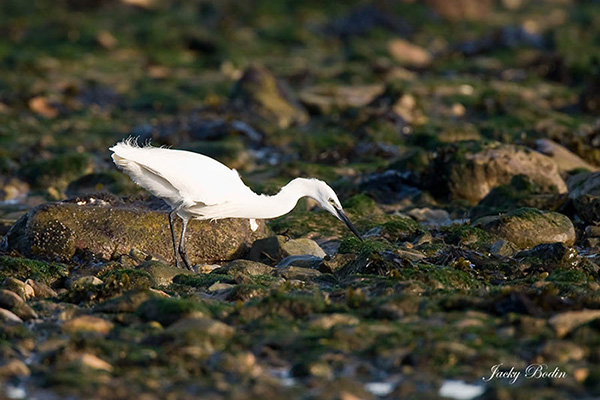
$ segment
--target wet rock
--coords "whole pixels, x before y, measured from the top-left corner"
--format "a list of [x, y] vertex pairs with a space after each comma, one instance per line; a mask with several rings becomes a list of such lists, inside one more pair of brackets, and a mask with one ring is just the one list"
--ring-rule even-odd
[[579, 216], [587, 223], [594, 223], [600, 220], [600, 172], [584, 173], [575, 175], [568, 180], [569, 190], [569, 197], [572, 201], [575, 208]]
[[104, 335], [108, 334], [110, 332], [114, 325], [113, 323], [102, 318], [97, 317], [89, 315], [85, 315], [66, 321], [63, 325], [63, 330], [68, 333], [72, 334], [78, 332], [91, 332], [98, 333]]
[[[2, 241], [2, 248], [9, 250], [16, 250], [22, 254], [48, 260], [72, 261], [73, 257], [77, 252], [92, 253], [96, 259], [108, 260], [120, 254], [127, 254], [133, 247], [158, 259], [174, 262], [171, 236], [166, 212], [156, 211], [140, 206], [125, 206], [81, 205], [70, 203], [50, 203], [34, 208], [14, 225]], [[227, 219], [213, 222], [192, 220], [189, 225], [186, 244], [189, 258], [192, 263], [232, 259], [238, 257], [246, 251], [254, 240], [267, 236], [268, 230], [263, 221], [257, 221], [259, 228], [253, 233], [247, 219]], [[179, 221], [175, 229], [180, 229]]]
[[487, 53], [500, 49], [514, 49], [520, 47], [531, 47], [542, 48], [546, 45], [543, 36], [529, 30], [522, 26], [511, 26], [509, 25], [496, 30], [490, 34], [482, 36], [476, 39], [459, 43], [454, 46], [456, 50], [465, 56], [470, 57]]
[[318, 257], [311, 255], [301, 255], [297, 256], [290, 256], [286, 257], [279, 262], [276, 266], [276, 268], [284, 268], [290, 266], [298, 267], [303, 268], [316, 268], [320, 263], [323, 259], [322, 257]]
[[155, 261], [147, 261], [138, 266], [137, 270], [145, 272], [149, 274], [152, 280], [155, 284], [160, 286], [164, 286], [168, 285], [172, 283], [174, 277], [181, 274], [190, 275], [194, 274], [192, 271], [186, 270], [172, 266], [163, 264], [159, 262]]
[[9, 361], [0, 365], [0, 377], [25, 377], [30, 375], [30, 370], [25, 363], [17, 359], [13, 359]]
[[558, 314], [555, 315], [548, 320], [549, 325], [554, 329], [558, 337], [561, 338], [565, 336], [578, 327], [596, 319], [600, 318], [600, 310], [583, 310], [579, 311], [569, 311]]
[[322, 85], [305, 88], [300, 92], [299, 97], [303, 104], [308, 108], [322, 114], [328, 114], [335, 111], [340, 111], [352, 108], [358, 108], [363, 107], [372, 102], [378, 96], [384, 92], [386, 86], [379, 84], [371, 84], [373, 85], [351, 86], [338, 86]]
[[37, 314], [32, 308], [27, 305], [23, 299], [16, 294], [8, 290], [0, 289], [0, 307], [7, 309], [11, 311], [19, 317], [24, 320], [32, 319], [33, 318], [37, 318]]
[[286, 237], [278, 235], [255, 241], [250, 251], [249, 258], [252, 260], [267, 263], [280, 261], [282, 259], [289, 256], [310, 255], [321, 258], [325, 258], [326, 254], [316, 242], [310, 239], [303, 238], [297, 239], [287, 239]]
[[387, 44], [388, 51], [392, 57], [403, 65], [422, 68], [428, 66], [432, 61], [432, 56], [427, 50], [408, 41], [403, 39], [393, 39]]
[[537, 268], [547, 272], [551, 271], [558, 267], [571, 268], [577, 266], [578, 262], [577, 252], [574, 248], [566, 246], [562, 243], [544, 243], [536, 246], [531, 249], [522, 251], [515, 254], [513, 258], [520, 260], [527, 261], [531, 264], [533, 268]]
[[252, 110], [263, 118], [276, 124], [281, 128], [286, 128], [292, 125], [299, 124], [305, 124], [309, 119], [308, 113], [292, 96], [290, 90], [269, 71], [263, 66], [259, 65], [255, 65], [248, 68], [236, 84], [233, 90], [232, 96], [232, 100], [240, 104], [242, 108]]
[[521, 208], [501, 216], [479, 218], [473, 225], [513, 243], [518, 247], [523, 249], [533, 247], [543, 243], [563, 243], [569, 246], [573, 245], [575, 238], [575, 229], [570, 219], [564, 215], [554, 212], [546, 212], [530, 208]]
[[500, 145], [479, 150], [459, 149], [453, 146], [440, 151], [437, 158], [433, 160], [427, 179], [427, 185], [434, 194], [441, 197], [448, 196], [458, 199], [463, 199], [475, 204], [485, 197], [495, 186], [509, 183], [514, 176], [525, 175], [546, 192], [553, 193], [563, 193], [567, 191], [567, 186], [561, 177], [557, 166], [550, 158], [542, 154], [526, 148], [510, 145]]
[[445, 210], [441, 209], [423, 208], [414, 208], [405, 214], [414, 219], [418, 222], [427, 226], [433, 227], [440, 226], [448, 225], [452, 222], [449, 213]]
[[578, 169], [586, 169], [592, 172], [597, 171], [599, 168], [591, 164], [584, 160], [580, 157], [563, 146], [557, 143], [547, 139], [538, 139], [536, 142], [536, 150], [550, 157], [556, 164], [560, 172], [563, 173]]

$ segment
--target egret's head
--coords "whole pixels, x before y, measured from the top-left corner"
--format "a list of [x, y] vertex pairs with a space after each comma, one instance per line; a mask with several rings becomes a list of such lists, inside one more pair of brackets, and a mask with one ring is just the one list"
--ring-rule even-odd
[[362, 240], [361, 236], [346, 215], [336, 194], [331, 187], [328, 186], [325, 182], [315, 179], [311, 179], [307, 181], [310, 187], [309, 196], [318, 202], [321, 207], [329, 212], [341, 221], [345, 223], [348, 227], [358, 238]]

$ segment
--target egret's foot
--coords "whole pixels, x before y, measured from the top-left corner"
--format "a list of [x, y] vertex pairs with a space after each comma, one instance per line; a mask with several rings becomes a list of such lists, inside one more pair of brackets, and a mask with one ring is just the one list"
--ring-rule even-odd
[[183, 263], [188, 270], [193, 271], [193, 269], [192, 265], [189, 261], [187, 257], [187, 253], [185, 249], [180, 247], [179, 252], [180, 255], [183, 262]]

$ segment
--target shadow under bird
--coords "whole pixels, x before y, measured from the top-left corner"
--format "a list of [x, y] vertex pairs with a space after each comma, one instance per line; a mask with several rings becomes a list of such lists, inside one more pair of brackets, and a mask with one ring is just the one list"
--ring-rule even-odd
[[[187, 257], [185, 246], [185, 236], [187, 225], [190, 219], [213, 220], [228, 218], [242, 218], [250, 220], [250, 226], [253, 231], [257, 229], [256, 219], [270, 219], [286, 214], [294, 208], [300, 198], [307, 196], [317, 201], [321, 207], [346, 224], [351, 231], [361, 240], [360, 235], [346, 215], [335, 192], [323, 181], [316, 179], [297, 178], [292, 180], [273, 196], [255, 194], [242, 180], [237, 171], [209, 157], [193, 152], [148, 146], [140, 146], [134, 141], [130, 139], [118, 143], [111, 148], [113, 161], [120, 168], [137, 184], [156, 196], [163, 199], [171, 208], [169, 219], [176, 265], [180, 267], [178, 253], [187, 269], [192, 269]], [[183, 224], [178, 247], [176, 242], [174, 223], [176, 214], [182, 219]]]

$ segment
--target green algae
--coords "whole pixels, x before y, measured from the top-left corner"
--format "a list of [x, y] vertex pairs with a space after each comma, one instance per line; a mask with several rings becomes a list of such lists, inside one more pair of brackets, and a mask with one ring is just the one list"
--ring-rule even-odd
[[58, 280], [67, 276], [69, 268], [65, 265], [57, 263], [47, 262], [17, 257], [4, 256], [0, 256], [0, 277], [4, 278], [10, 276], [21, 280], [32, 279], [38, 280], [47, 284], [51, 284]]

